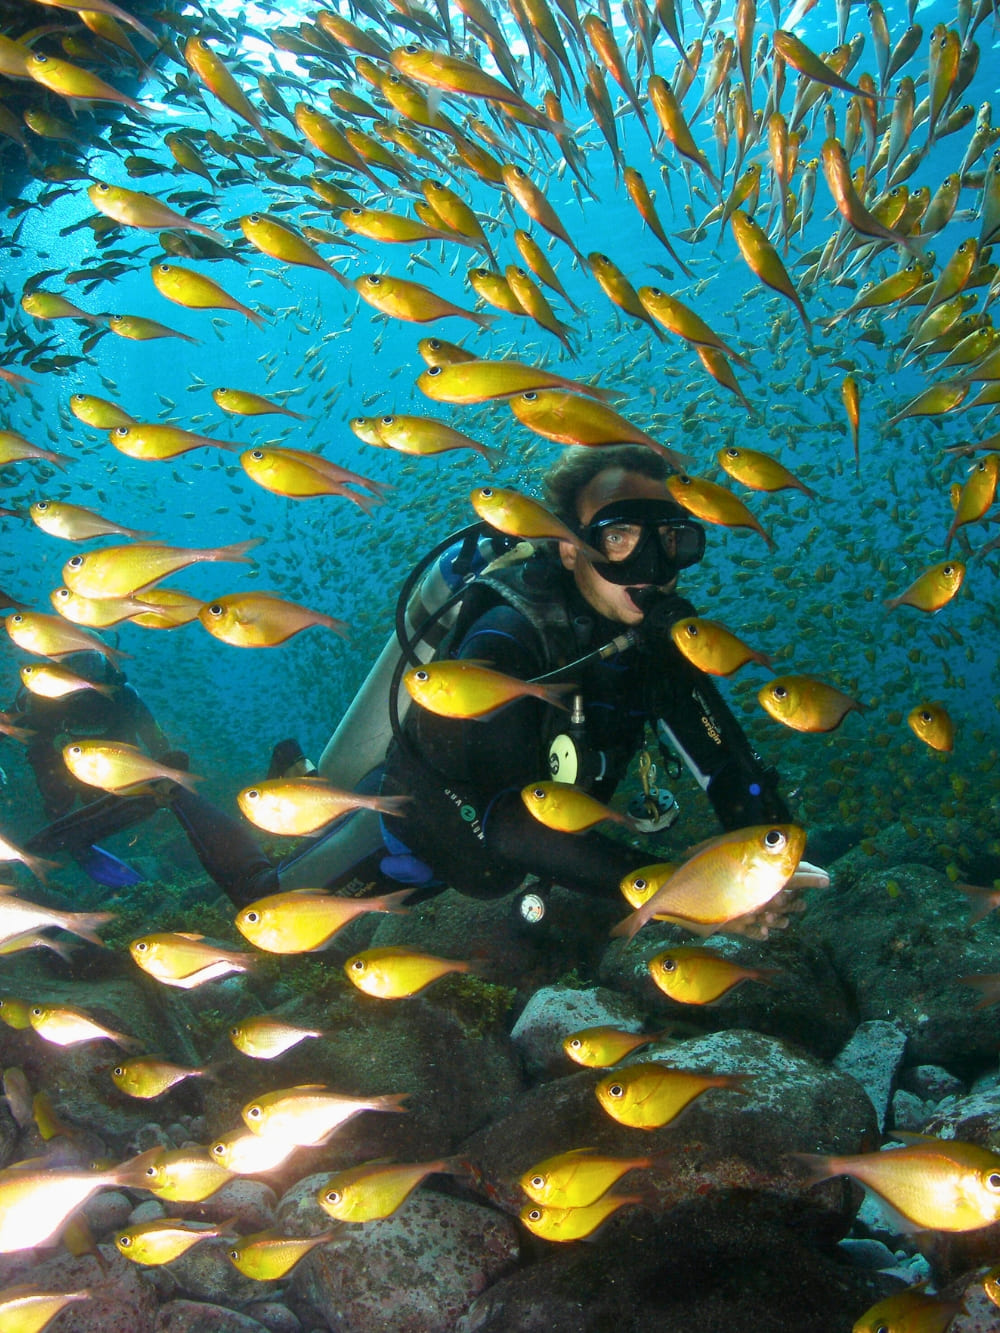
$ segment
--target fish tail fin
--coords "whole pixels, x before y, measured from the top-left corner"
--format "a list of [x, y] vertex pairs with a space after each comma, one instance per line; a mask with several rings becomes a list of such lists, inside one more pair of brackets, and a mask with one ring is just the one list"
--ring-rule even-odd
[[43, 883], [47, 883], [47, 876], [49, 872], [59, 869], [59, 863], [27, 853], [22, 853], [23, 862], [34, 875]]
[[480, 327], [487, 330], [491, 329], [500, 316], [477, 312], [470, 312], [469, 317]]
[[95, 912], [70, 914], [65, 925], [66, 929], [95, 945], [99, 947], [107, 947], [104, 942], [96, 932], [98, 927], [115, 919], [116, 914], [112, 912]]
[[378, 809], [381, 813], [393, 816], [405, 816], [416, 798], [408, 794], [395, 796], [380, 796]]
[[624, 938], [630, 941], [644, 923], [644, 919], [640, 919], [640, 912], [633, 912], [614, 927], [611, 932], [612, 938]]
[[266, 330], [268, 326], [266, 319], [257, 312], [245, 306], [241, 306], [240, 310], [256, 327], [262, 330]]
[[409, 1108], [404, 1104], [411, 1094], [405, 1092], [398, 1094], [388, 1094], [372, 1099], [372, 1109], [389, 1112], [406, 1113]]
[[409, 908], [405, 906], [405, 901], [414, 891], [417, 886], [413, 885], [379, 896], [379, 910], [389, 913], [404, 914], [408, 912]]
[[836, 1174], [835, 1167], [836, 1163], [834, 1158], [828, 1155], [802, 1152], [794, 1152], [789, 1155], [801, 1166], [810, 1179], [810, 1183], [818, 1183], [827, 1179]]
[[249, 539], [218, 548], [214, 553], [214, 558], [218, 560], [227, 560], [235, 562], [256, 563], [248, 553], [262, 543], [263, 539], [258, 537]]
[[149, 1170], [163, 1154], [164, 1150], [161, 1146], [156, 1146], [120, 1164], [110, 1172], [114, 1177], [113, 1183], [131, 1188], [149, 1188], [150, 1178]]

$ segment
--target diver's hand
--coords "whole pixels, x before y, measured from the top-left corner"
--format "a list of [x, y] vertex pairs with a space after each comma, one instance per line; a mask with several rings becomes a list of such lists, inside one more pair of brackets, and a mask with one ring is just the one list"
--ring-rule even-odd
[[827, 871], [803, 860], [799, 864], [783, 889], [758, 911], [726, 923], [723, 931], [758, 940], [766, 939], [771, 932], [787, 927], [792, 915], [804, 911], [805, 903], [801, 895], [806, 888], [827, 888], [831, 880]]

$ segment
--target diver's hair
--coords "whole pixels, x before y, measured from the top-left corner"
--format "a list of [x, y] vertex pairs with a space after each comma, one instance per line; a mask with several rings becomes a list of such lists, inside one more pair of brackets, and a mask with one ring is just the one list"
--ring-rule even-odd
[[666, 459], [646, 446], [638, 444], [625, 444], [596, 448], [573, 446], [566, 448], [542, 480], [545, 502], [549, 509], [574, 530], [578, 527], [579, 521], [576, 505], [577, 496], [596, 476], [608, 469], [617, 468], [664, 482], [673, 471]]

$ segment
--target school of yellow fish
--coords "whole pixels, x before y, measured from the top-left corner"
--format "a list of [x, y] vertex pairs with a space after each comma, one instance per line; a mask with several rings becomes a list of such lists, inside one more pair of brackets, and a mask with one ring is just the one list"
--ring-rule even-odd
[[[515, 538], [577, 541], [530, 496], [552, 445], [644, 444], [670, 460], [669, 494], [718, 535], [717, 550], [683, 588], [721, 617], [678, 621], [673, 642], [700, 669], [725, 678], [751, 664], [770, 679], [731, 687], [743, 711], [772, 718], [782, 752], [830, 774], [812, 803], [876, 832], [879, 814], [924, 775], [942, 813], [956, 813], [973, 778], [983, 797], [1000, 792], [993, 668], [974, 652], [998, 627], [993, 537], [1000, 443], [990, 424], [1000, 398], [1000, 340], [990, 309], [1000, 287], [1000, 152], [990, 104], [964, 101], [996, 58], [997, 0], [962, 0], [926, 33], [917, 6], [830, 6], [822, 29], [812, 3], [637, 0], [581, 15], [574, 0], [359, 3], [253, 28], [245, 12], [133, 14], [109, 0], [39, 0], [20, 31], [0, 34], [0, 137], [27, 186], [8, 208], [1, 244], [13, 259], [32, 215], [71, 199], [84, 214], [61, 234], [79, 248], [78, 267], [42, 269], [3, 299], [1, 467], [44, 477], [4, 508], [6, 542], [18, 544], [21, 520], [58, 542], [111, 541], [66, 553], [56, 589], [38, 584], [5, 618], [24, 687], [50, 699], [91, 686], [59, 663], [82, 646], [121, 659], [95, 630], [201, 627], [226, 646], [276, 648], [312, 626], [346, 637], [348, 621], [272, 592], [236, 590], [205, 599], [160, 584], [194, 565], [258, 565], [284, 590], [300, 560], [299, 500], [337, 507], [332, 524], [351, 524], [351, 557], [392, 586], [406, 572], [379, 522], [405, 499], [408, 524], [450, 512], [456, 526], [475, 514]], [[234, 1173], [265, 1171], [363, 1111], [405, 1111], [401, 1093], [358, 1100], [319, 1086], [269, 1090], [243, 1109], [245, 1128], [200, 1151], [160, 1151], [93, 1173], [22, 1162], [0, 1173], [0, 1252], [46, 1243], [98, 1188], [128, 1184], [179, 1202], [204, 1198]], [[707, 935], [778, 900], [803, 855], [805, 831], [792, 825], [711, 838], [683, 865], [646, 866], [621, 887], [633, 910], [618, 934], [665, 918]], [[1000, 1218], [1000, 1156], [964, 1143], [922, 1143], [879, 1154], [808, 1159], [812, 1173], [854, 1175], [917, 1227], [963, 1231]], [[573, 1148], [525, 1173], [523, 1223], [548, 1240], [577, 1240], [641, 1195], [612, 1192], [624, 1173], [650, 1165]], [[276, 496], [252, 539], [197, 547], [161, 540], [150, 490], [132, 487], [123, 457], [188, 487], [208, 468], [186, 455], [216, 449], [245, 521]], [[595, 1089], [606, 1113], [636, 1130], [664, 1127], [702, 1094], [753, 1096], [750, 1080], [648, 1060], [611, 1071]], [[197, 345], [208, 331], [265, 348], [254, 384], [214, 385], [165, 356], [155, 384], [164, 411], [132, 415], [129, 390], [104, 373], [136, 344]], [[235, 926], [253, 947], [274, 954], [322, 949], [358, 911], [401, 911], [405, 892], [359, 903], [311, 891], [276, 895], [241, 910]], [[241, 1236], [173, 1219], [122, 1231], [116, 1246], [139, 1263], [167, 1263], [199, 1240], [223, 1236], [241, 1273], [273, 1279], [330, 1237]], [[462, 663], [430, 663], [404, 678], [417, 705], [474, 719], [530, 692], [562, 707], [560, 693]], [[386, 1217], [430, 1174], [466, 1170], [446, 1158], [409, 1165], [366, 1164], [331, 1177], [318, 1202], [338, 1222]], [[310, 778], [243, 788], [238, 808], [262, 830], [301, 836], [365, 801]], [[256, 955], [155, 931], [130, 944], [135, 964], [167, 986], [190, 988], [252, 967]], [[769, 973], [737, 968], [703, 948], [672, 948], [650, 960], [652, 980], [670, 997], [701, 1005]], [[390, 1000], [411, 996], [469, 963], [384, 947], [348, 958], [344, 973], [361, 991]], [[152, 781], [195, 782], [124, 744], [68, 744], [64, 762], [79, 780], [118, 794]], [[4, 949], [50, 944], [54, 926], [93, 939], [106, 914], [47, 912], [7, 889], [0, 897]], [[71, 1009], [3, 999], [0, 1018], [55, 1043], [132, 1040]], [[524, 789], [525, 806], [550, 827], [577, 832], [615, 814], [582, 793], [542, 781]], [[137, 1054], [114, 1069], [117, 1087], [145, 1099], [204, 1072]], [[321, 1032], [248, 1019], [230, 1034], [237, 1051], [266, 1060]], [[32, 1330], [86, 1292], [0, 1294], [3, 1327]], [[615, 1064], [637, 1044], [602, 1030], [566, 1052], [595, 1068]], [[73, 454], [41, 438], [103, 460], [102, 513], [72, 478]], [[207, 390], [238, 440], [177, 407], [184, 390]], [[79, 110], [113, 108], [97, 177]], [[107, 314], [115, 284], [137, 276], [143, 308]], [[379, 360], [414, 325], [433, 325], [403, 365]], [[283, 323], [316, 342], [296, 364], [280, 350]], [[1, 839], [0, 856], [43, 876], [51, 867]], [[349, 337], [361, 398], [348, 361], [333, 389], [322, 381]], [[421, 460], [456, 451], [462, 462], [424, 482]], [[853, 753], [833, 736], [848, 720], [871, 730]], [[378, 450], [373, 478], [353, 469], [357, 443]], [[260, 299], [280, 282], [299, 298], [278, 310]], [[876, 798], [862, 779], [876, 758], [889, 778]], [[437, 336], [437, 320], [465, 321], [462, 345]], [[958, 595], [976, 605], [959, 631], [948, 618]], [[596, 233], [619, 238], [612, 256], [582, 245]], [[770, 584], [769, 615], [740, 609]], [[257, 418], [278, 418], [284, 434], [260, 439]], [[159, 320], [165, 301], [184, 312], [181, 330]], [[374, 613], [360, 601], [350, 625], [372, 629]], [[734, 553], [759, 537], [768, 560]]]

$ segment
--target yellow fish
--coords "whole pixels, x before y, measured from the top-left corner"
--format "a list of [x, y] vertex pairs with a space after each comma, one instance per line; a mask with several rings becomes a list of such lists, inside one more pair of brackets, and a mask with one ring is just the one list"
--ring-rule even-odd
[[146, 461], [160, 461], [174, 458], [198, 448], [209, 447], [229, 451], [238, 451], [242, 446], [235, 442], [219, 440], [172, 426], [133, 422], [129, 425], [121, 425], [110, 431], [108, 437], [112, 445], [120, 452], [131, 458]]
[[97, 928], [115, 919], [115, 914], [111, 912], [96, 912], [74, 913], [38, 905], [17, 897], [12, 889], [5, 886], [0, 890], [0, 941], [5, 941], [32, 931], [50, 928], [57, 928], [79, 936], [99, 947], [103, 947], [103, 942], [97, 933]]
[[17, 432], [9, 430], [0, 430], [0, 467], [11, 463], [32, 460], [48, 462], [62, 470], [74, 460], [65, 456], [32, 444]]
[[385, 314], [404, 321], [424, 323], [451, 316], [469, 319], [483, 328], [490, 328], [497, 317], [466, 310], [439, 296], [429, 288], [421, 284], [383, 274], [365, 274], [353, 280], [354, 288], [365, 302]]
[[206, 1073], [206, 1069], [179, 1066], [152, 1056], [141, 1056], [115, 1066], [111, 1073], [112, 1080], [121, 1091], [132, 1097], [145, 1100], [157, 1097], [187, 1078], [202, 1076]]
[[922, 703], [911, 710], [906, 719], [910, 728], [925, 744], [938, 751], [949, 752], [953, 750], [955, 729], [953, 721], [941, 703]]
[[202, 599], [177, 590], [161, 588], [147, 588], [142, 594], [142, 603], [152, 609], [132, 616], [132, 622], [145, 628], [168, 629], [189, 623], [195, 619], [203, 604]]
[[253, 213], [239, 218], [240, 228], [248, 241], [263, 253], [285, 263], [317, 269], [331, 275], [345, 288], [350, 286], [348, 280], [317, 252], [312, 245], [284, 223], [265, 214]]
[[765, 453], [742, 446], [731, 445], [719, 450], [716, 456], [720, 467], [730, 476], [753, 490], [772, 492], [784, 489], [797, 489], [814, 499], [817, 493], [802, 482], [778, 461]]
[[651, 1157], [620, 1158], [606, 1155], [590, 1148], [570, 1149], [536, 1164], [522, 1175], [518, 1183], [532, 1201], [549, 1208], [585, 1208], [595, 1203], [630, 1170], [649, 1168], [655, 1160]]
[[[247, 476], [262, 488], [277, 494], [298, 499], [327, 495], [334, 495], [349, 499], [369, 514], [374, 505], [382, 503], [384, 488], [382, 484], [354, 473], [318, 455], [297, 449], [271, 447], [266, 449], [247, 450], [240, 455], [240, 464]], [[349, 488], [355, 484], [371, 493], [364, 496]]]
[[935, 613], [952, 600], [961, 587], [966, 571], [965, 563], [958, 560], [946, 560], [927, 569], [901, 594], [884, 602], [886, 608], [893, 609], [901, 605], [908, 605], [929, 613]]
[[112, 333], [133, 341], [145, 341], [163, 338], [176, 338], [196, 345], [200, 340], [189, 335], [173, 329], [157, 321], [134, 315], [114, 315], [109, 318], [108, 326]]
[[551, 781], [539, 781], [525, 786], [521, 791], [522, 800], [531, 815], [546, 827], [565, 833], [581, 833], [606, 819], [634, 830], [635, 821], [627, 815], [615, 810], [599, 801], [582, 788], [571, 784]]
[[104, 324], [104, 317], [90, 314], [84, 311], [58, 294], [37, 289], [22, 296], [20, 304], [23, 310], [34, 318], [41, 320], [50, 320], [64, 318], [73, 318], [96, 324]]
[[43, 531], [50, 535], [73, 541], [87, 540], [96, 536], [119, 535], [139, 540], [150, 536], [149, 532], [129, 528], [104, 518], [93, 510], [64, 501], [40, 500], [31, 505], [29, 512], [32, 521]]
[[848, 1175], [872, 1191], [916, 1229], [955, 1232], [970, 1231], [1000, 1221], [1000, 1155], [973, 1143], [927, 1137], [909, 1146], [854, 1156], [795, 1154], [817, 1182], [838, 1175]]
[[249, 1058], [270, 1060], [278, 1057], [306, 1038], [321, 1038], [325, 1034], [319, 1030], [301, 1028], [273, 1016], [264, 1014], [244, 1019], [229, 1029], [228, 1036], [234, 1047]]
[[5, 618], [4, 625], [11, 640], [19, 647], [30, 653], [55, 658], [78, 651], [96, 651], [112, 662], [119, 662], [124, 654], [106, 644], [101, 640], [70, 624], [58, 616], [26, 611], [12, 613]]
[[64, 586], [50, 593], [50, 601], [58, 614], [73, 623], [96, 629], [104, 629], [118, 624], [139, 614], [150, 610], [150, 604], [129, 597], [92, 599], [81, 597]]
[[225, 238], [205, 225], [183, 215], [151, 195], [97, 181], [86, 190], [92, 204], [103, 214], [124, 225], [153, 230], [169, 229], [192, 230], [220, 243], [225, 243]]
[[257, 113], [224, 63], [203, 37], [193, 32], [184, 46], [184, 56], [187, 63], [211, 92], [236, 115], [251, 125], [264, 138], [265, 132]]
[[282, 1165], [294, 1152], [297, 1145], [282, 1138], [258, 1135], [242, 1126], [213, 1142], [209, 1150], [213, 1161], [235, 1175], [256, 1175], [273, 1170]]
[[630, 1032], [609, 1026], [598, 1026], [568, 1034], [561, 1043], [564, 1053], [577, 1064], [590, 1068], [604, 1068], [618, 1063], [635, 1050], [661, 1039], [664, 1033], [646, 1034]]
[[638, 289], [638, 298], [651, 317], [670, 331], [696, 346], [708, 347], [739, 363], [746, 364], [746, 360], [721, 339], [701, 317], [677, 298], [656, 287], [645, 286]]
[[[733, 830], [708, 840], [676, 870], [665, 864], [661, 886], [611, 933], [631, 937], [659, 912], [679, 922], [694, 933], [709, 934], [724, 924], [760, 910], [783, 889], [793, 875], [805, 849], [806, 831], [794, 825], [762, 825]], [[646, 872], [641, 870], [626, 877], [621, 889], [628, 897], [632, 888], [644, 889]]]
[[349, 230], [370, 239], [387, 243], [408, 244], [429, 240], [454, 241], [463, 244], [473, 244], [469, 239], [419, 220], [361, 207], [356, 205], [348, 208], [340, 214], [338, 220]]
[[7, 1026], [15, 1030], [26, 1030], [31, 1027], [30, 1018], [31, 1005], [27, 1002], [10, 996], [2, 996], [0, 1000], [0, 1020]]
[[70, 410], [77, 419], [97, 429], [110, 430], [117, 426], [130, 424], [134, 419], [118, 405], [94, 395], [82, 393], [75, 393], [70, 397], [69, 404]]
[[719, 622], [699, 617], [686, 617], [673, 623], [670, 629], [672, 641], [685, 658], [700, 670], [713, 675], [728, 676], [750, 661], [771, 669], [771, 661], [767, 654], [753, 649]]
[[43, 698], [59, 699], [89, 688], [108, 697], [114, 696], [115, 690], [113, 686], [94, 683], [79, 676], [67, 668], [54, 664], [30, 664], [20, 668], [19, 674], [23, 684], [31, 693]]
[[795, 730], [814, 733], [831, 731], [837, 728], [850, 710], [864, 712], [865, 708], [856, 700], [818, 679], [802, 675], [788, 675], [776, 678], [761, 687], [757, 696], [761, 707], [774, 719]]
[[165, 984], [184, 989], [188, 989], [229, 974], [247, 972], [257, 961], [253, 955], [228, 949], [205, 942], [202, 935], [175, 932], [162, 932], [141, 937], [129, 943], [129, 951], [136, 964], [145, 972]]
[[344, 965], [345, 974], [356, 987], [369, 995], [383, 999], [409, 998], [440, 978], [451, 973], [470, 973], [474, 967], [473, 963], [435, 957], [402, 947], [384, 946], [368, 949], [349, 958]]
[[777, 251], [762, 228], [745, 212], [736, 208], [729, 219], [741, 254], [748, 266], [764, 284], [788, 298], [795, 306], [809, 334], [812, 327], [801, 299]]
[[772, 551], [778, 546], [743, 502], [724, 487], [705, 479], [681, 473], [667, 478], [665, 484], [670, 495], [677, 503], [703, 521], [733, 528], [749, 528], [761, 535]]
[[660, 991], [672, 999], [684, 1004], [710, 1005], [745, 981], [751, 980], [770, 985], [773, 977], [779, 975], [778, 969], [762, 969], [745, 967], [711, 950], [697, 947], [673, 946], [657, 954], [647, 962], [647, 970]]
[[205, 1149], [198, 1147], [185, 1147], [171, 1150], [154, 1149], [146, 1156], [150, 1159], [146, 1165], [143, 1186], [159, 1198], [174, 1202], [200, 1202], [216, 1192], [232, 1178], [229, 1172], [210, 1156]]
[[335, 1130], [363, 1111], [405, 1112], [406, 1093], [364, 1097], [357, 1097], [336, 1093], [322, 1085], [315, 1084], [271, 1091], [245, 1105], [241, 1113], [245, 1124], [255, 1134], [301, 1146], [314, 1146], [325, 1142]]
[[481, 443], [437, 419], [418, 416], [394, 414], [373, 418], [375, 439], [370, 442], [405, 454], [427, 456], [457, 449], [472, 449], [493, 465], [497, 456], [497, 450]]
[[[26, 62], [27, 74], [37, 83], [69, 101], [108, 101], [123, 105], [142, 116], [149, 115], [147, 109], [130, 97], [122, 93], [91, 72], [80, 68], [71, 63], [33, 50]], [[43, 0], [45, 4], [53, 0]]]
[[226, 413], [244, 416], [254, 416], [270, 414], [280, 414], [301, 421], [308, 420], [305, 416], [255, 393], [223, 387], [212, 390], [212, 397], [216, 404]]
[[456, 659], [431, 662], [408, 670], [401, 680], [410, 695], [419, 705], [441, 716], [465, 719], [482, 718], [517, 700], [532, 698], [568, 711], [559, 695], [574, 687], [568, 684], [545, 685], [523, 680], [500, 673], [477, 661]]
[[451, 1159], [444, 1158], [421, 1163], [403, 1164], [368, 1162], [335, 1173], [320, 1188], [316, 1197], [321, 1208], [332, 1217], [344, 1222], [361, 1223], [383, 1219], [395, 1212], [419, 1184], [429, 1175], [437, 1173], [458, 1173], [464, 1169]]
[[476, 354], [471, 352], [459, 345], [436, 337], [419, 339], [417, 346], [419, 354], [428, 367], [443, 366], [477, 360]]
[[28, 1013], [30, 1025], [45, 1040], [59, 1046], [69, 1046], [92, 1040], [108, 1040], [126, 1047], [139, 1045], [136, 1039], [108, 1028], [101, 1024], [79, 1009], [66, 1006], [35, 1004], [30, 1007]]
[[154, 265], [151, 271], [153, 282], [159, 292], [169, 300], [188, 309], [225, 309], [242, 314], [258, 328], [266, 328], [266, 322], [263, 317], [230, 295], [214, 280], [193, 270], [162, 262]]
[[405, 815], [413, 799], [407, 796], [387, 797], [340, 790], [318, 776], [271, 779], [242, 790], [236, 798], [242, 813], [258, 827], [272, 833], [299, 836], [315, 833], [346, 812], [361, 808], [391, 815]]
[[983, 1278], [983, 1285], [985, 1293], [994, 1306], [1000, 1307], [1000, 1265], [994, 1265]]
[[139, 1265], [153, 1266], [172, 1262], [201, 1241], [216, 1238], [229, 1232], [232, 1224], [223, 1223], [216, 1225], [171, 1218], [158, 1218], [128, 1227], [114, 1234], [114, 1245], [124, 1257]]
[[272, 1229], [243, 1236], [226, 1252], [228, 1257], [236, 1269], [246, 1277], [259, 1281], [272, 1281], [285, 1277], [303, 1257], [317, 1247], [328, 1243], [336, 1237], [336, 1230], [331, 1230], [307, 1237], [286, 1236]]
[[326, 627], [344, 639], [349, 637], [347, 623], [328, 615], [265, 593], [235, 593], [226, 595], [204, 605], [198, 615], [201, 624], [215, 638], [236, 647], [275, 647], [309, 627]]
[[962, 1301], [948, 1301], [924, 1293], [918, 1286], [897, 1292], [870, 1307], [853, 1325], [851, 1333], [946, 1333], [958, 1313], [966, 1310]]
[[193, 791], [197, 779], [188, 773], [160, 763], [136, 746], [120, 742], [106, 742], [82, 738], [65, 745], [62, 750], [63, 759], [70, 772], [80, 781], [108, 792], [122, 793], [141, 785], [160, 780], [176, 783]]
[[[73, 591], [83, 596], [94, 598], [131, 595], [194, 563], [222, 561], [254, 563], [248, 552], [258, 545], [261, 539], [254, 538], [227, 546], [212, 548], [181, 548], [152, 543], [108, 547], [71, 557], [62, 570], [63, 582]], [[104, 648], [105, 655], [111, 655], [112, 650]], [[95, 643], [88, 641], [87, 647], [93, 647]]]
[[523, 1225], [535, 1235], [550, 1241], [567, 1242], [583, 1239], [591, 1235], [616, 1211], [624, 1206], [645, 1202], [642, 1195], [619, 1195], [607, 1193], [589, 1206], [560, 1208], [549, 1207], [532, 1202], [525, 1205], [518, 1215]]
[[461, 361], [451, 359], [443, 363], [436, 359], [416, 380], [417, 387], [431, 400], [459, 405], [478, 403], [495, 399], [510, 398], [528, 391], [549, 388], [561, 388], [602, 400], [613, 395], [610, 391], [559, 376], [542, 368], [514, 361], [467, 360]]
[[640, 299], [638, 294], [626, 277], [609, 257], [599, 252], [592, 252], [587, 257], [592, 271], [597, 281], [610, 300], [628, 315], [645, 323], [652, 329], [660, 341], [664, 341], [664, 335]]
[[950, 545], [952, 538], [959, 527], [982, 519], [993, 504], [996, 497], [998, 477], [1000, 473], [1000, 454], [990, 453], [987, 457], [976, 462], [962, 487], [952, 522], [945, 539], [944, 547], [946, 551]]
[[101, 1188], [111, 1187], [144, 1188], [146, 1181], [146, 1154], [122, 1164], [98, 1171], [75, 1168], [37, 1168], [20, 1163], [0, 1171], [0, 1253], [9, 1253], [45, 1244], [84, 1203]]
[[620, 1123], [635, 1128], [650, 1130], [662, 1128], [677, 1118], [693, 1101], [712, 1088], [725, 1089], [744, 1094], [749, 1076], [736, 1074], [715, 1074], [711, 1072], [679, 1069], [653, 1061], [632, 1064], [607, 1075], [598, 1084], [595, 1091], [600, 1104], [609, 1115]]
[[30, 1284], [11, 1284], [0, 1291], [0, 1328], [11, 1333], [41, 1333], [65, 1307], [73, 1303], [91, 1298], [92, 1292], [88, 1289], [73, 1291], [47, 1291]]
[[475, 488], [470, 494], [470, 500], [477, 515], [491, 526], [506, 535], [529, 541], [550, 540], [566, 542], [583, 552], [589, 559], [604, 563], [605, 559], [601, 552], [589, 546], [563, 522], [533, 498], [509, 488], [488, 486]]
[[644, 445], [666, 459], [674, 469], [681, 469], [691, 459], [665, 446], [604, 404], [557, 389], [531, 389], [511, 399], [510, 406], [515, 417], [535, 433], [559, 443], [586, 446], [596, 446], [631, 443]]
[[406, 912], [401, 902], [413, 891], [410, 887], [372, 898], [348, 898], [326, 893], [320, 890], [297, 889], [264, 897], [242, 908], [235, 921], [238, 930], [252, 944], [271, 953], [299, 953], [323, 949], [346, 924], [369, 911], [392, 913]]

